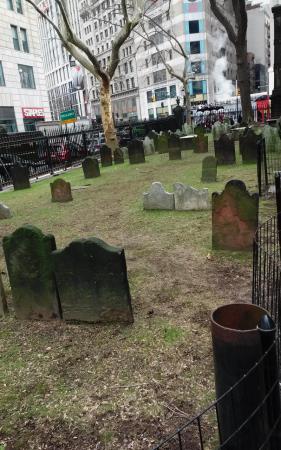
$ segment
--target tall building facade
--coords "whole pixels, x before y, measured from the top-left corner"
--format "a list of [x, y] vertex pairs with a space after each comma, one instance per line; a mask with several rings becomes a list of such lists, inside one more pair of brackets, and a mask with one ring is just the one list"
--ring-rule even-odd
[[[86, 115], [85, 102], [85, 92], [83, 84], [83, 79], [84, 69], [77, 64], [64, 48], [52, 26], [44, 19], [38, 15], [38, 22], [46, 82], [51, 112], [52, 120], [59, 120], [61, 112], [70, 109], [74, 109], [78, 117], [83, 117]], [[77, 0], [67, 0], [68, 12], [72, 27], [76, 34], [81, 38], [81, 27]], [[60, 15], [57, 3], [53, 0], [43, 0], [38, 2], [38, 5], [43, 12], [48, 15], [53, 22], [57, 25], [60, 21]], [[81, 73], [81, 83], [78, 87], [74, 82], [77, 77], [77, 71]]]
[[30, 131], [35, 129], [35, 125], [37, 121], [50, 120], [50, 112], [43, 67], [40, 45], [38, 37], [37, 24], [37, 15], [34, 9], [23, 0], [0, 0], [0, 28], [1, 32], [0, 47], [0, 125], [5, 127], [8, 132], [25, 131]]
[[[112, 42], [116, 35], [120, 30], [123, 23], [124, 19], [121, 13], [120, 2], [115, 0], [79, 0], [79, 6], [81, 23], [81, 34], [84, 41], [94, 53], [101, 65], [104, 69], [109, 63], [110, 59]], [[131, 119], [141, 119], [139, 100], [138, 73], [136, 62], [136, 49], [134, 36], [131, 36], [120, 49], [120, 62], [116, 70], [115, 75], [111, 83], [112, 103], [113, 113], [114, 117], [117, 122]], [[87, 80], [88, 114], [95, 119], [100, 119], [100, 102], [99, 97], [100, 87], [99, 80], [90, 73], [87, 72]]]

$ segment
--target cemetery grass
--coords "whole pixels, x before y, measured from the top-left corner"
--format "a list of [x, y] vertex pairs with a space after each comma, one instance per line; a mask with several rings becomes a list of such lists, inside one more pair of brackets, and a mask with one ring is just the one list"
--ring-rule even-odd
[[[214, 191], [220, 191], [228, 180], [238, 178], [244, 180], [250, 191], [255, 192], [257, 183], [255, 165], [242, 165], [238, 155], [238, 165], [218, 168], [218, 182], [203, 186], [200, 181], [202, 156], [183, 151], [184, 160], [169, 162], [167, 155], [149, 156], [145, 164], [133, 165], [127, 164], [101, 169], [101, 178], [84, 180], [81, 168], [64, 173], [63, 178], [72, 183], [74, 201], [66, 204], [50, 203], [50, 179], [33, 184], [30, 190], [1, 193], [0, 201], [12, 208], [13, 218], [1, 222], [0, 235], [1, 239], [23, 224], [30, 223], [55, 236], [58, 248], [62, 248], [73, 239], [96, 236], [113, 245], [125, 248], [135, 321], [132, 326], [116, 325], [68, 324], [57, 322], [18, 322], [13, 315], [9, 287], [3, 253], [0, 254], [0, 267], [7, 292], [11, 314], [0, 322], [0, 443], [7, 449], [149, 449], [211, 401], [214, 397], [213, 369], [209, 323], [211, 311], [218, 306], [230, 302], [247, 302], [251, 300], [251, 254], [215, 252], [211, 248], [211, 212], [142, 211], [142, 193], [147, 190], [153, 181], [161, 181], [169, 191], [176, 180], [198, 188], [209, 187], [209, 196]], [[211, 440], [214, 418], [210, 417], [203, 426]], [[263, 216], [269, 211], [271, 203], [267, 202], [262, 207]], [[190, 448], [196, 448], [191, 435]]]

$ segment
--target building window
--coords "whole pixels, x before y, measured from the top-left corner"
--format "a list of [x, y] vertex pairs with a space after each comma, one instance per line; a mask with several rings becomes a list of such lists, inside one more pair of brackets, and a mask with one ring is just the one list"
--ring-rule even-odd
[[190, 53], [193, 54], [199, 54], [200, 52], [200, 41], [192, 41], [194, 42], [190, 42]]
[[189, 21], [189, 32], [190, 34], [199, 33], [199, 21], [197, 20], [192, 20], [194, 21]]
[[147, 94], [147, 101], [148, 103], [152, 103], [153, 102], [153, 98], [152, 91], [148, 91]]
[[135, 88], [135, 82], [134, 78], [131, 78], [131, 84], [132, 88]]
[[29, 53], [29, 48], [28, 44], [27, 35], [26, 29], [20, 28], [20, 32], [21, 38], [22, 49], [24, 52]]
[[5, 86], [5, 81], [3, 69], [1, 60], [0, 63], [0, 86]]
[[31, 66], [23, 65], [18, 65], [19, 74], [20, 74], [21, 87], [25, 89], [35, 89], [35, 82], [34, 78], [33, 69]]
[[153, 77], [154, 83], [162, 82], [167, 80], [166, 69], [162, 69], [164, 70], [157, 71], [153, 73]]
[[9, 10], [13, 10], [14, 9], [13, 6], [13, 1], [11, 0], [6, 0], [7, 7]]
[[17, 27], [13, 25], [11, 25], [12, 34], [13, 44], [15, 50], [20, 50], [20, 45], [19, 40]]
[[202, 72], [202, 65], [200, 61], [196, 61], [198, 62], [192, 62], [191, 65], [191, 69], [194, 74], [201, 74]]
[[22, 3], [22, 1], [20, 0], [16, 0], [16, 9], [18, 13], [23, 14]]
[[149, 119], [154, 119], [154, 109], [148, 109], [148, 113]]
[[193, 95], [203, 94], [205, 93], [204, 84], [203, 80], [200, 80], [196, 81], [192, 81], [192, 87]]
[[167, 89], [166, 87], [164, 88], [156, 89], [155, 92], [155, 99], [156, 101], [160, 101], [166, 99], [167, 97]]
[[176, 85], [172, 85], [171, 87], [170, 85], [170, 98], [176, 98]]

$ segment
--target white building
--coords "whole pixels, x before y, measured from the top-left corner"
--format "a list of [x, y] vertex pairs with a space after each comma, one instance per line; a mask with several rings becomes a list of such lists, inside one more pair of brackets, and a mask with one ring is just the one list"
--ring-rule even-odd
[[[61, 112], [71, 109], [74, 109], [78, 117], [83, 117], [86, 115], [85, 106], [85, 92], [82, 84], [79, 90], [73, 83], [73, 74], [79, 70], [81, 74], [85, 71], [75, 61], [70, 59], [70, 56], [64, 48], [53, 27], [44, 19], [40, 16], [38, 16], [39, 29], [45, 76], [51, 111], [52, 120], [59, 120]], [[58, 8], [55, 0], [43, 0], [38, 2], [38, 6], [44, 11], [57, 26], [60, 20]], [[79, 17], [77, 0], [68, 0], [68, 10], [72, 27], [77, 35], [81, 35], [80, 21]]]
[[0, 0], [0, 28], [1, 32], [0, 47], [0, 125], [4, 125], [8, 132], [35, 130], [35, 121], [50, 120], [50, 111], [42, 62], [40, 45], [38, 37], [37, 19], [37, 15], [34, 9], [23, 0]]

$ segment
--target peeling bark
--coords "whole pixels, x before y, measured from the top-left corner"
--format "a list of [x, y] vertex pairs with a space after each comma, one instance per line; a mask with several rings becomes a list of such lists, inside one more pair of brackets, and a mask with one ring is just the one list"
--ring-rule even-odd
[[105, 138], [107, 146], [111, 148], [112, 154], [117, 147], [118, 149], [118, 143], [116, 131], [114, 124], [112, 112], [112, 106], [110, 88], [110, 82], [104, 79], [101, 81], [100, 96], [100, 102], [102, 122], [103, 125]]

